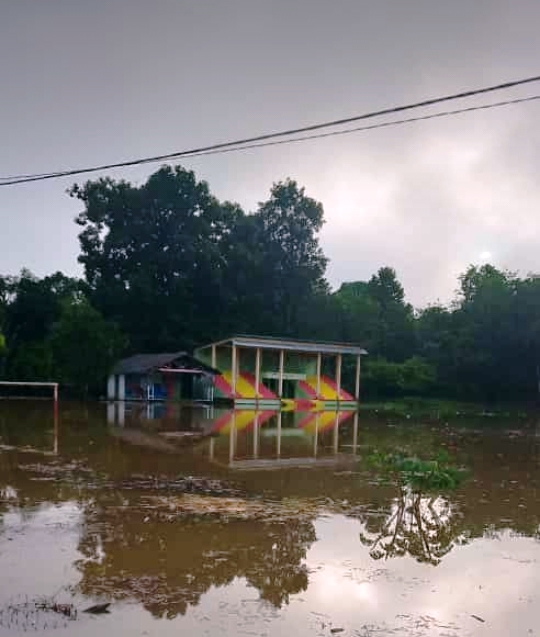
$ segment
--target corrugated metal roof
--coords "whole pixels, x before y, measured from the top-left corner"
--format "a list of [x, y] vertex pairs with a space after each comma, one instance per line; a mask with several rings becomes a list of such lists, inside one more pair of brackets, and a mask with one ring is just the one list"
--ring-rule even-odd
[[365, 349], [355, 344], [346, 343], [315, 341], [264, 336], [236, 335], [226, 339], [209, 345], [205, 345], [202, 349], [216, 345], [224, 345], [228, 344], [240, 347], [274, 350], [294, 351], [300, 353], [340, 354], [363, 355], [369, 354]]
[[191, 368], [195, 367], [205, 372], [219, 375], [219, 371], [214, 369], [186, 352], [177, 352], [175, 353], [137, 354], [119, 361], [114, 367], [112, 371], [113, 374], [121, 374], [144, 373], [163, 367], [174, 365], [178, 367], [186, 365]]

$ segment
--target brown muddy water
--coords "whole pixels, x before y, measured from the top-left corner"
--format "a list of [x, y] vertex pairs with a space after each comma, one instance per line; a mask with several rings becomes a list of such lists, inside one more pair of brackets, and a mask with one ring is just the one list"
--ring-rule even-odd
[[[538, 495], [540, 437], [534, 419], [457, 418], [448, 423], [421, 421], [392, 422], [362, 415], [248, 414], [151, 406], [62, 405], [56, 422], [50, 402], [0, 402], [0, 635], [43, 634], [88, 636], [145, 635], [248, 635], [461, 636], [470, 635], [511, 636], [540, 634], [540, 506]], [[466, 467], [469, 476], [457, 490], [422, 493], [403, 488], [364, 462], [371, 451], [397, 451], [428, 458], [445, 448], [456, 465]], [[89, 606], [109, 603], [107, 613], [84, 613]]]

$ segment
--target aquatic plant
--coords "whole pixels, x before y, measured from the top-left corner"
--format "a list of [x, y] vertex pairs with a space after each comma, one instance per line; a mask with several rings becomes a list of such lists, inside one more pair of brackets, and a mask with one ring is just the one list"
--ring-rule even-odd
[[417, 491], [451, 490], [457, 488], [466, 476], [466, 471], [452, 464], [449, 455], [444, 451], [440, 451], [434, 460], [425, 460], [412, 456], [407, 456], [401, 453], [393, 453], [383, 454], [376, 452], [367, 457], [370, 465], [385, 472], [395, 475], [399, 481]]

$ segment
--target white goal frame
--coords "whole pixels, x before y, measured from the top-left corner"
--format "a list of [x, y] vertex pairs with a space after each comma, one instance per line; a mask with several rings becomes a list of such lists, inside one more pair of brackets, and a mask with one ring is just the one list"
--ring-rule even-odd
[[[47, 387], [51, 387], [53, 390], [53, 398], [55, 405], [58, 403], [58, 390], [59, 382], [34, 382], [12, 381], [0, 381], [0, 386], [20, 386]], [[6, 399], [10, 399], [7, 396]], [[29, 397], [30, 399], [33, 397]]]
[[[53, 392], [53, 416], [54, 420], [53, 431], [53, 455], [58, 455], [58, 436], [59, 429], [58, 424], [58, 392], [59, 382], [46, 382], [0, 381], [0, 387], [5, 386], [12, 386], [48, 387], [52, 388]], [[10, 400], [9, 396], [2, 398], [3, 400]], [[31, 397], [24, 397], [30, 400], [35, 397], [29, 396]]]

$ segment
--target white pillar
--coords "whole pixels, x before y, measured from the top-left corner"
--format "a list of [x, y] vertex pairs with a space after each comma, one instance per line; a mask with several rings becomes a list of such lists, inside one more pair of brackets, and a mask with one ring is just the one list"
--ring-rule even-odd
[[233, 411], [229, 437], [229, 462], [232, 463], [234, 459], [235, 448], [236, 420], [236, 413], [237, 412]]
[[56, 408], [54, 411], [54, 424], [53, 433], [54, 437], [53, 444], [53, 453], [56, 457], [58, 455], [59, 447], [59, 428], [58, 415], [58, 411]]
[[318, 445], [318, 433], [320, 417], [320, 412], [317, 412], [315, 416], [315, 424], [314, 443], [314, 447], [313, 454], [314, 452], [314, 457], [317, 457]]
[[341, 391], [341, 382], [342, 360], [342, 355], [338, 354], [336, 358], [336, 389], [338, 403], [341, 399], [340, 397]]
[[277, 415], [277, 448], [276, 450], [277, 458], [280, 458], [281, 452], [281, 442], [282, 420], [282, 413], [280, 410]]
[[260, 348], [256, 349], [255, 373], [255, 392], [256, 398], [260, 397], [259, 389], [260, 385], [261, 358], [261, 352]]
[[115, 377], [112, 373], [108, 378], [107, 389], [107, 396], [109, 400], [115, 400], [116, 396], [116, 381]]
[[358, 439], [358, 429], [359, 415], [357, 410], [354, 414], [353, 429], [353, 441], [352, 445], [353, 455], [356, 455], [357, 451]]
[[253, 454], [254, 458], [258, 458], [259, 444], [259, 412], [257, 412], [255, 417], [253, 431]]
[[125, 375], [121, 374], [122, 375], [118, 375], [118, 392], [117, 396], [118, 400], [122, 401], [125, 400]]
[[322, 360], [322, 356], [320, 352], [317, 355], [316, 378], [316, 396], [318, 400], [320, 398], [321, 388], [321, 376]]
[[215, 449], [215, 438], [213, 437], [211, 437], [209, 443], [209, 459], [212, 460], [214, 459]]
[[334, 427], [334, 437], [333, 441], [334, 447], [334, 453], [336, 456], [338, 452], [339, 438], [339, 424], [340, 412], [336, 411]]
[[237, 368], [237, 349], [235, 345], [232, 345], [231, 366], [232, 366], [231, 373], [231, 387], [234, 399], [236, 396], [236, 390]]
[[284, 351], [280, 349], [279, 361], [279, 365], [278, 388], [278, 395], [281, 399], [283, 395], [283, 384], [284, 362]]
[[212, 345], [211, 348], [211, 365], [215, 370], [217, 367], [217, 356], [216, 345]]
[[111, 403], [107, 404], [107, 423], [111, 425], [115, 425], [116, 410], [115, 405], [114, 403]]
[[358, 401], [360, 400], [360, 382], [361, 360], [361, 356], [357, 355], [356, 367], [355, 386], [355, 400]]
[[118, 426], [123, 427], [125, 423], [125, 403], [123, 402], [119, 402], [121, 403], [117, 403], [118, 413]]

